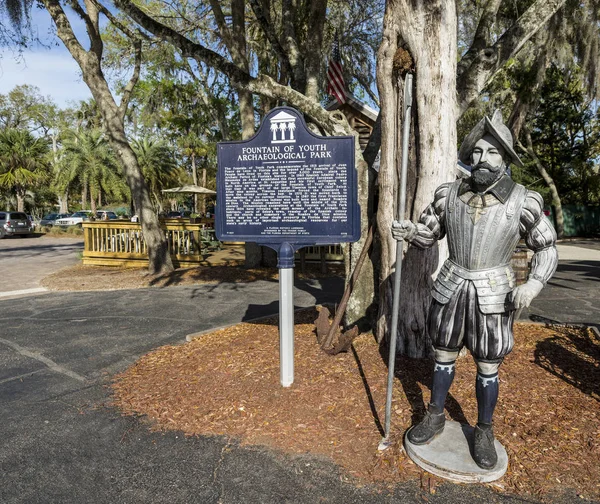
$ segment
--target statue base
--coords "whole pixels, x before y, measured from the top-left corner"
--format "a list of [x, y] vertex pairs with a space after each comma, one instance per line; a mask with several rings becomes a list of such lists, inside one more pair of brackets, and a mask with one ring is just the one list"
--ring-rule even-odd
[[452, 481], [463, 483], [475, 483], [490, 482], [499, 479], [505, 474], [508, 464], [508, 457], [506, 451], [499, 441], [495, 439], [495, 447], [498, 457], [498, 462], [492, 470], [481, 469], [472, 459], [473, 434], [474, 428], [468, 425], [446, 420], [444, 431], [427, 444], [423, 445], [413, 445], [405, 435], [404, 440], [404, 446], [408, 455], [413, 462], [430, 473]]

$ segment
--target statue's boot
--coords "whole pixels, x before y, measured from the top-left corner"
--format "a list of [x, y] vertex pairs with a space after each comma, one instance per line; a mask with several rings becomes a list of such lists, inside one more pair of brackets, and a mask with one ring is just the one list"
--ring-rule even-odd
[[474, 433], [473, 459], [478, 466], [483, 469], [490, 470], [496, 466], [497, 460], [497, 455], [494, 444], [494, 437], [492, 425], [479, 423], [475, 426]]
[[445, 416], [443, 412], [437, 413], [432, 412], [432, 406], [430, 405], [425, 416], [421, 421], [421, 422], [411, 428], [407, 433], [407, 437], [410, 442], [415, 445], [422, 445], [427, 443], [434, 439], [434, 437], [443, 431], [445, 424]]
[[[494, 436], [492, 426], [492, 420], [495, 407], [497, 402], [499, 390], [498, 369], [499, 363], [489, 364], [478, 363], [478, 371], [476, 381], [476, 394], [478, 406], [478, 422], [474, 430], [474, 435], [473, 458], [477, 465], [483, 469], [489, 470], [494, 468], [497, 462], [497, 455], [494, 444]], [[488, 371], [485, 374], [481, 371]]]
[[[436, 351], [436, 358], [434, 366], [431, 400], [426, 414], [422, 421], [409, 430], [407, 437], [412, 444], [419, 445], [426, 444], [443, 431], [445, 424], [444, 407], [446, 398], [450, 387], [454, 378], [455, 370], [455, 360], [458, 352], [449, 353], [449, 352]], [[445, 358], [443, 362], [440, 358]]]

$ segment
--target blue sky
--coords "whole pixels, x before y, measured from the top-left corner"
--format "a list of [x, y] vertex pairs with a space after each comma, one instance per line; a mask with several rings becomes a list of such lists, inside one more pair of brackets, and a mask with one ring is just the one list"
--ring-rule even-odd
[[[50, 48], [43, 47], [36, 45], [24, 51], [20, 57], [13, 50], [4, 48], [0, 60], [0, 94], [6, 94], [17, 85], [26, 84], [37, 86], [43, 96], [48, 96], [61, 108], [91, 97], [89, 90], [81, 78], [79, 68], [74, 60], [57, 37], [50, 37], [46, 35], [51, 27], [51, 20], [49, 14], [43, 9], [33, 9], [32, 14], [32, 23], [35, 30]], [[74, 27], [80, 35], [79, 27]]]

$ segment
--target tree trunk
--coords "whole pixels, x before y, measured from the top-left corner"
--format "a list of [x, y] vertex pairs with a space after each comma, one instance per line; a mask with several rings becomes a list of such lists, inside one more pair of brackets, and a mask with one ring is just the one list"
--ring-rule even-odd
[[[456, 136], [456, 72], [457, 50], [456, 40], [457, 20], [454, 1], [411, 2], [407, 0], [390, 0], [387, 5], [382, 54], [388, 61], [394, 46], [393, 34], [397, 33], [400, 46], [404, 46], [413, 58], [415, 67], [414, 118], [418, 126], [415, 149], [411, 154], [417, 161], [417, 178], [414, 199], [406, 217], [416, 221], [427, 205], [432, 201], [435, 189], [442, 183], [454, 179], [457, 147]], [[439, 267], [441, 258], [446, 256], [446, 247], [436, 245], [430, 249], [423, 250], [410, 247], [403, 258], [398, 335], [398, 351], [413, 357], [423, 357], [429, 350], [426, 322], [432, 279]], [[382, 226], [379, 230], [382, 243], [382, 251], [380, 303], [380, 316], [378, 322], [378, 335], [389, 333], [391, 306], [391, 278], [395, 256], [395, 245], [391, 239], [389, 225], [396, 203], [396, 190], [391, 190], [394, 170], [390, 164], [398, 166], [398, 160], [388, 149], [396, 147], [402, 127], [395, 126], [394, 118], [386, 117], [382, 122], [382, 164], [386, 163], [383, 190], [380, 183], [379, 212], [384, 212], [379, 219]], [[381, 101], [381, 109], [398, 111], [398, 90], [387, 89]], [[415, 185], [414, 177], [408, 183]], [[382, 79], [387, 75], [382, 69]], [[391, 87], [388, 81], [383, 86]]]
[[68, 213], [68, 191], [65, 191], [63, 195], [57, 195], [59, 207], [59, 213]]
[[87, 209], [87, 202], [88, 184], [86, 179], [84, 179], [82, 191], [81, 200], [81, 208], [82, 210]]
[[95, 196], [94, 193], [93, 189], [90, 185], [90, 208], [93, 213], [94, 214], [95, 214], [97, 209]]
[[17, 211], [19, 212], [23, 212], [25, 211], [24, 202], [25, 195], [25, 191], [21, 190], [22, 189], [17, 188], [16, 192], [17, 206]]
[[[351, 277], [357, 265], [358, 260], [367, 240], [368, 230], [370, 224], [368, 212], [369, 188], [369, 178], [367, 162], [363, 159], [358, 133], [354, 132], [355, 154], [358, 188], [358, 202], [360, 206], [361, 236], [358, 241], [344, 247], [346, 274], [346, 283], [350, 282]], [[364, 261], [359, 275], [352, 287], [352, 292], [346, 308], [345, 321], [346, 326], [359, 325], [360, 330], [370, 330], [373, 325], [373, 317], [370, 311], [374, 301], [374, 270], [372, 262], [368, 256]]]
[[534, 151], [533, 145], [530, 133], [527, 128], [522, 127], [526, 141], [526, 148], [522, 147], [534, 161], [537, 169], [540, 175], [544, 180], [550, 191], [552, 199], [552, 203], [555, 214], [557, 238], [561, 239], [564, 238], [564, 218], [561, 200], [556, 186], [553, 179], [545, 168], [541, 161]]
[[[194, 185], [198, 186], [198, 180], [196, 163], [195, 154], [192, 150], [191, 156], [192, 172], [192, 176]], [[198, 213], [198, 195], [194, 193], [194, 205], [193, 209], [194, 213]]]
[[[136, 156], [125, 134], [124, 119], [127, 103], [124, 97], [120, 108], [116, 103], [102, 71], [101, 64], [103, 43], [99, 33], [98, 11], [96, 5], [90, 0], [85, 2], [87, 12], [82, 11], [77, 13], [85, 18], [90, 45], [88, 52], [84, 49], [75, 35], [68, 20], [58, 0], [42, 0], [56, 25], [58, 35], [81, 69], [83, 78], [91, 92], [101, 112], [111, 145], [121, 160], [125, 179], [130, 189], [135, 208], [138, 213], [144, 237], [148, 247], [150, 274], [172, 271], [173, 267], [165, 234], [160, 226], [152, 205], [147, 185], [144, 179]], [[125, 90], [129, 90], [128, 96], [139, 75], [139, 60], [136, 56], [136, 68], [132, 77]]]
[[384, 17], [383, 37], [377, 56], [377, 82], [381, 106], [380, 112], [381, 122], [381, 150], [380, 167], [378, 176], [379, 202], [377, 214], [377, 234], [380, 245], [379, 270], [379, 307], [376, 331], [377, 340], [381, 341], [389, 331], [391, 316], [393, 285], [393, 272], [396, 250], [396, 241], [392, 237], [390, 231], [392, 222], [396, 217], [396, 149], [402, 145], [398, 140], [398, 133], [403, 129], [398, 123], [397, 110], [402, 107], [398, 83], [393, 71], [393, 65], [394, 57], [398, 49], [398, 28], [392, 6], [388, 5]]
[[[205, 166], [202, 169], [202, 186], [206, 188], [207, 180], [207, 170]], [[202, 216], [206, 215], [207, 208], [206, 207], [206, 196], [204, 193], [202, 196], [202, 205], [201, 210]]]

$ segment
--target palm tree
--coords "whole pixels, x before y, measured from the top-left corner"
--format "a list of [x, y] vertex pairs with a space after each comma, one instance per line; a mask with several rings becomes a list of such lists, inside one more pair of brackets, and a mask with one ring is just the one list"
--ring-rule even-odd
[[135, 152], [145, 180], [159, 210], [161, 212], [163, 208], [162, 201], [162, 189], [179, 183], [182, 172], [177, 166], [175, 159], [173, 150], [163, 141], [145, 138], [132, 141], [132, 147]]
[[24, 199], [27, 191], [32, 189], [48, 175], [49, 164], [48, 160], [49, 146], [44, 139], [34, 137], [28, 130], [8, 129], [0, 132], [0, 187], [7, 189], [16, 195], [18, 211], [24, 211]]
[[101, 129], [92, 129], [79, 132], [70, 131], [64, 142], [64, 155], [61, 161], [56, 180], [56, 186], [62, 190], [77, 186], [81, 189], [82, 197], [82, 209], [87, 208], [88, 198], [88, 191], [91, 211], [96, 212], [97, 203], [101, 204], [103, 194], [123, 197], [126, 192], [124, 183], [120, 173], [118, 162]]

